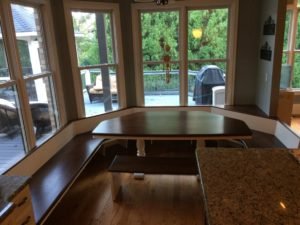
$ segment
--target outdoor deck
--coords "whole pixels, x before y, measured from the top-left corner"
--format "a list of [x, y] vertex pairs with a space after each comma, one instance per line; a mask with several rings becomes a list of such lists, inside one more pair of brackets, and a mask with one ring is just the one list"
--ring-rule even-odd
[[2, 135], [0, 135], [0, 173], [4, 172], [18, 161], [24, 157], [26, 155], [23, 142], [21, 134], [13, 137], [10, 137]]

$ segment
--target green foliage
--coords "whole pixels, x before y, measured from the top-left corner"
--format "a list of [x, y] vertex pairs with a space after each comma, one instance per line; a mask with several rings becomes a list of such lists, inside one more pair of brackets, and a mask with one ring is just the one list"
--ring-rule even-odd
[[291, 18], [292, 13], [289, 9], [286, 14], [285, 25], [284, 38], [283, 49], [286, 50], [288, 49], [288, 37], [290, 28]]
[[[96, 17], [96, 13], [92, 13], [72, 12], [73, 20], [73, 27], [75, 36], [77, 55], [80, 66], [84, 66], [100, 64], [99, 51], [103, 51], [105, 49], [99, 49], [97, 33]], [[97, 15], [104, 17], [104, 25], [106, 40], [106, 47], [108, 62], [106, 63], [113, 63], [115, 57], [113, 51], [112, 29], [111, 24], [111, 15], [107, 13], [98, 13]]]
[[152, 61], [162, 61], [163, 52], [161, 48], [159, 40], [162, 38], [164, 38], [166, 44], [167, 44], [171, 47], [170, 52], [171, 60], [178, 60], [178, 50], [179, 28], [179, 12], [149, 12], [141, 14], [141, 24], [142, 42], [143, 62]]
[[294, 88], [300, 88], [300, 54], [295, 54], [295, 59], [293, 71], [293, 75], [292, 86]]
[[[226, 58], [227, 46], [227, 40], [228, 18], [228, 9], [212, 9], [210, 10], [195, 10], [189, 11], [188, 18], [188, 59], [209, 59]], [[200, 28], [202, 31], [202, 37], [199, 39], [193, 37], [192, 32], [194, 28]]]
[[28, 69], [31, 69], [32, 67], [31, 63], [30, 58], [29, 50], [27, 41], [21, 40], [17, 40], [19, 53], [20, 57], [21, 65], [22, 65], [23, 75], [27, 75], [28, 73]]

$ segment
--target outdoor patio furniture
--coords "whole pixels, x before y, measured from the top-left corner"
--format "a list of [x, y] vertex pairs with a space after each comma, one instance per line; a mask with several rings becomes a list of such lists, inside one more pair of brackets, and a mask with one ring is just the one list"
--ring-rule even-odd
[[[96, 78], [95, 84], [90, 85], [86, 85], [86, 88], [89, 98], [91, 104], [94, 101], [101, 101], [103, 97], [103, 90], [102, 79], [102, 75], [98, 75]], [[117, 89], [116, 76], [110, 76], [110, 91], [112, 96], [112, 100], [115, 101], [117, 101]]]
[[30, 107], [32, 115], [33, 122], [35, 127], [36, 127], [36, 131], [35, 132], [37, 137], [39, 137], [43, 134], [50, 132], [51, 132], [52, 128], [50, 116], [49, 111], [49, 107], [47, 103], [35, 102], [30, 102]]
[[197, 104], [211, 105], [212, 103], [212, 88], [216, 86], [221, 86], [225, 85], [225, 81], [224, 77], [223, 72], [220, 68], [214, 65], [207, 65], [203, 67], [202, 67], [200, 71], [197, 74], [195, 79], [195, 83], [193, 99], [196, 103]]
[[225, 86], [216, 86], [212, 88], [212, 105], [224, 105], [225, 103]]
[[0, 98], [0, 133], [5, 134], [9, 136], [12, 136], [17, 133], [20, 129], [19, 130], [19, 125], [20, 125], [18, 117], [18, 113], [15, 106], [10, 102], [4, 99]]
[[[6, 134], [8, 136], [13, 136], [19, 132], [21, 126], [18, 113], [18, 109], [14, 104], [7, 100], [0, 98], [0, 133]], [[36, 136], [38, 137], [45, 133], [50, 132], [52, 129], [48, 105], [47, 103], [35, 102], [30, 102], [30, 107], [32, 115], [33, 123], [36, 129], [35, 132]]]

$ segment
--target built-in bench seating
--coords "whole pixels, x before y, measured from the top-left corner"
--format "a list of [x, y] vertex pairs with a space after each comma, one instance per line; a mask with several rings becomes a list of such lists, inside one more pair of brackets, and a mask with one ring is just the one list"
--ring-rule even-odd
[[99, 138], [94, 138], [90, 132], [85, 134], [81, 134], [76, 136], [61, 149], [44, 165], [33, 175], [30, 184], [30, 189], [31, 191], [33, 208], [35, 216], [36, 223], [39, 224], [46, 218], [73, 183], [100, 147], [104, 140]]
[[107, 170], [112, 173], [112, 177], [111, 190], [113, 200], [116, 201], [120, 199], [121, 195], [121, 173], [135, 173], [156, 174], [179, 175], [198, 175], [198, 171], [197, 164], [195, 157], [142, 157], [134, 156], [116, 155], [114, 159]]

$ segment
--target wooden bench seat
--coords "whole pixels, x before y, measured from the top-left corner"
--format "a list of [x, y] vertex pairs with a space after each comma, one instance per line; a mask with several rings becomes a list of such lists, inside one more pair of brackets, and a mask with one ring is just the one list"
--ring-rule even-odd
[[114, 159], [107, 170], [112, 173], [112, 182], [111, 186], [112, 196], [113, 200], [116, 201], [121, 193], [121, 180], [120, 173], [135, 173], [156, 174], [179, 175], [198, 175], [198, 171], [196, 159], [193, 157], [148, 157], [128, 156], [116, 155]]
[[39, 224], [47, 217], [56, 204], [57, 204], [64, 194], [70, 187], [97, 151], [100, 147], [104, 139], [93, 138], [91, 134], [87, 133], [76, 136], [61, 149], [44, 165], [33, 175], [29, 185], [31, 191], [33, 208], [36, 223]]

